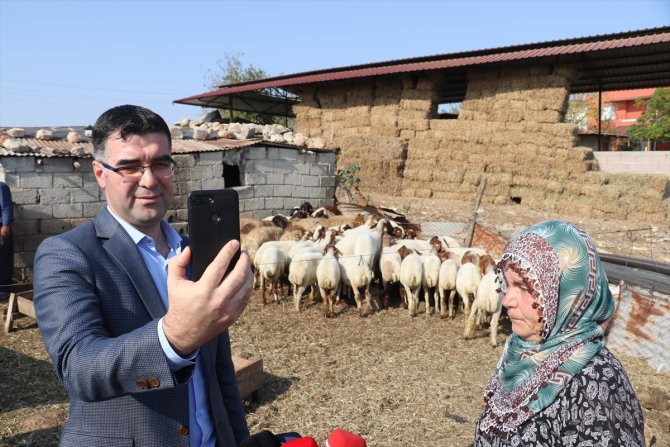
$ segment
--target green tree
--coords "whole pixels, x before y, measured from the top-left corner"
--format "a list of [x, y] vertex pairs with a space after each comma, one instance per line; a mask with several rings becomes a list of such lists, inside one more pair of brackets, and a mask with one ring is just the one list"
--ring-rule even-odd
[[637, 124], [630, 126], [628, 133], [631, 140], [638, 141], [648, 141], [665, 140], [670, 139], [670, 89], [666, 88], [658, 88], [645, 104], [645, 100], [638, 100], [636, 104], [641, 105], [645, 105], [645, 110], [641, 116], [637, 119]]
[[223, 85], [251, 81], [268, 77], [268, 75], [263, 69], [256, 67], [251, 64], [245, 67], [242, 62], [243, 53], [238, 52], [226, 53], [223, 58], [217, 61], [218, 68], [214, 71], [209, 69], [206, 74], [207, 77], [205, 87], [213, 89], [216, 89]]
[[[269, 75], [262, 69], [250, 64], [245, 66], [242, 61], [243, 52], [234, 52], [232, 53], [226, 53], [223, 58], [217, 61], [217, 68], [213, 70], [207, 70], [205, 74], [206, 81], [205, 87], [211, 89], [217, 89], [224, 85], [256, 80], [269, 77]], [[260, 124], [284, 123], [284, 118], [271, 116], [249, 112], [235, 111], [233, 115], [233, 121], [250, 122]], [[277, 96], [285, 93], [278, 89], [266, 89], [262, 92], [269, 95]], [[230, 112], [227, 110], [220, 110], [221, 116], [228, 117]]]

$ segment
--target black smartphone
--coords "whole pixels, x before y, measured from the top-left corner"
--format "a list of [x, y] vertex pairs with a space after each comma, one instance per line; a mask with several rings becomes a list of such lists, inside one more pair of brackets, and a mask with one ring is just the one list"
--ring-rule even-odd
[[[191, 278], [195, 281], [199, 280], [207, 267], [211, 263], [223, 246], [231, 240], [240, 240], [239, 207], [239, 198], [237, 192], [233, 189], [221, 189], [219, 190], [197, 190], [189, 193], [187, 206], [188, 212], [188, 224], [191, 252]], [[240, 255], [239, 249], [230, 262], [226, 274], [233, 269]]]

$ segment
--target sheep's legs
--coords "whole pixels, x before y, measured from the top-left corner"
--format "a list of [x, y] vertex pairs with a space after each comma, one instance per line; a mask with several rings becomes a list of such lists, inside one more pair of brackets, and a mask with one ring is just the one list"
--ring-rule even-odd
[[[426, 316], [431, 316], [431, 309], [432, 311], [431, 304], [431, 296], [430, 289], [428, 288], [424, 288], [425, 308]], [[436, 302], [433, 297], [433, 301], [435, 301]], [[437, 308], [437, 304], [436, 304], [436, 308]]]
[[452, 319], [454, 318], [454, 312], [453, 314], [454, 307], [454, 303], [455, 299], [456, 291], [455, 289], [449, 291], [449, 297], [448, 302], [449, 300], [449, 318]]
[[404, 310], [408, 308], [408, 302], [406, 290], [404, 286], [400, 285], [399, 289], [399, 293]]
[[320, 291], [323, 298], [323, 304], [324, 314], [326, 318], [331, 318], [335, 317], [335, 315], [333, 307], [335, 298], [332, 294], [330, 290], [327, 290], [320, 287]]
[[302, 286], [294, 286], [294, 307], [296, 312], [300, 312], [300, 301], [303, 294], [306, 289], [306, 287]]
[[[369, 289], [369, 284], [368, 284], [365, 289], [365, 293], [366, 301], [370, 309], [370, 311], [373, 311], [372, 301], [372, 297], [373, 298]], [[379, 301], [377, 297], [374, 297], [375, 304], [378, 310], [381, 307]]]
[[467, 318], [466, 326], [464, 332], [464, 338], [467, 339], [471, 336], [473, 329], [473, 325], [475, 324], [475, 320], [477, 317], [476, 313], [477, 315], [478, 309], [474, 302], [470, 313], [468, 317]]
[[266, 303], [266, 294], [265, 279], [263, 275], [260, 275], [260, 283], [261, 293], [262, 303], [265, 307]]
[[274, 280], [271, 282], [272, 290], [275, 302], [278, 303], [280, 302], [281, 292], [281, 286], [279, 282], [279, 280]]
[[419, 290], [417, 288], [416, 294], [409, 288], [406, 289], [408, 300], [409, 314], [411, 317], [415, 317], [417, 313], [418, 298], [418, 294]]
[[384, 309], [388, 309], [390, 307], [389, 306], [390, 284], [384, 281], [382, 281], [383, 289], [383, 301]]
[[497, 331], [499, 320], [501, 313], [501, 309], [498, 309], [492, 316], [490, 326], [491, 336], [490, 334], [491, 345], [494, 347], [498, 346], [497, 345]]
[[357, 307], [360, 313], [362, 307], [362, 303], [360, 291], [356, 288], [353, 288], [354, 297]]
[[[469, 293], [465, 293], [462, 297], [464, 304], [464, 312], [466, 316], [470, 314], [470, 295]], [[473, 302], [474, 300], [474, 295], [473, 297]]]

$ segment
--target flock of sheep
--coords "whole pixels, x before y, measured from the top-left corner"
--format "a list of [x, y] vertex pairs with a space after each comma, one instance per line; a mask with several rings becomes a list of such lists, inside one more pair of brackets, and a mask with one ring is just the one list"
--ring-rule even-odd
[[[288, 281], [292, 290], [294, 309], [299, 312], [302, 297], [309, 288], [310, 299], [313, 303], [318, 287], [326, 317], [336, 317], [334, 305], [345, 294], [350, 300], [352, 293], [361, 316], [381, 307], [378, 297], [372, 297], [370, 285], [377, 279], [383, 290], [383, 307], [388, 308], [391, 288], [398, 283], [401, 302], [411, 316], [416, 316], [422, 289], [426, 315], [439, 314], [442, 318], [454, 316], [454, 301], [458, 293], [463, 312], [468, 316], [464, 333], [465, 339], [490, 316], [490, 339], [493, 346], [497, 346], [496, 333], [502, 308], [494, 271], [495, 261], [483, 249], [476, 247], [461, 247], [456, 240], [447, 236], [435, 236], [428, 240], [417, 238], [417, 231], [382, 214], [336, 215], [329, 209], [308, 210], [295, 210], [291, 218], [281, 215], [272, 216], [262, 220], [241, 218], [241, 243], [252, 259], [256, 287], [260, 287], [263, 304], [267, 303], [266, 292], [270, 293], [276, 302], [281, 302], [284, 282]], [[362, 294], [367, 305], [363, 305]]]

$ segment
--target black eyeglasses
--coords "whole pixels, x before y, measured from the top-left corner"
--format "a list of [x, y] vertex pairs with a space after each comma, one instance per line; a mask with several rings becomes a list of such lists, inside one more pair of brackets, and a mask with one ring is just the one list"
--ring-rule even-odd
[[147, 168], [151, 169], [154, 176], [164, 178], [170, 177], [175, 173], [175, 160], [171, 159], [156, 161], [146, 166], [141, 165], [133, 166], [114, 167], [102, 161], [98, 162], [105, 168], [120, 175], [124, 180], [129, 182], [134, 181], [138, 181], [143, 177], [144, 173]]

